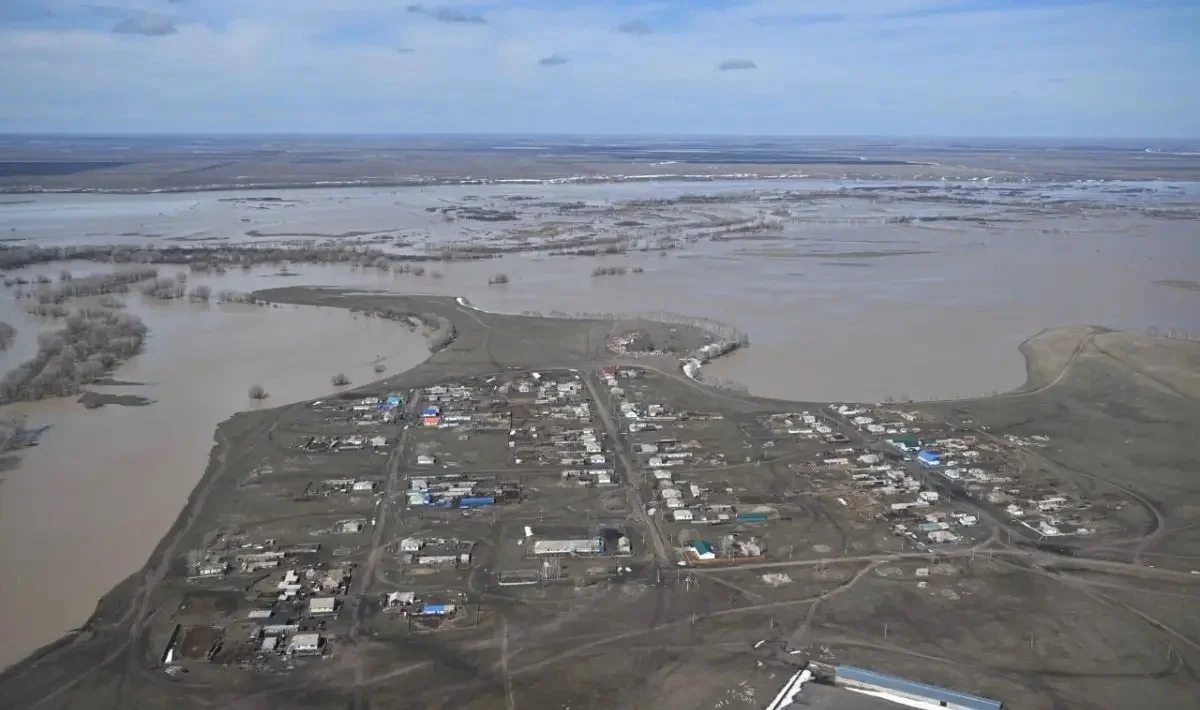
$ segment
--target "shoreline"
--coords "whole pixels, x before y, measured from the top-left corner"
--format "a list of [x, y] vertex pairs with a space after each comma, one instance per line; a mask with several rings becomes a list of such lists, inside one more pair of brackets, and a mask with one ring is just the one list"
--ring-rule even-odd
[[[304, 400], [260, 410], [238, 412], [216, 425], [207, 466], [172, 526], [152, 551], [145, 564], [116, 585], [99, 600], [94, 611], [79, 628], [35, 650], [16, 663], [0, 671], [0, 680], [11, 681], [33, 669], [58, 651], [78, 648], [83, 653], [91, 641], [105, 641], [104, 635], [118, 630], [132, 619], [136, 627], [145, 617], [154, 586], [147, 587], [137, 581], [167, 574], [175, 549], [187, 536], [215, 487], [224, 478], [223, 457], [234, 444], [238, 434], [256, 429], [283, 410], [304, 404]], [[488, 361], [453, 362], [478, 348], [479, 330], [491, 330], [470, 312], [485, 313], [460, 298], [379, 294], [375, 298], [423, 307], [436, 315], [446, 317], [461, 336], [412, 368], [343, 391], [358, 392], [377, 388], [384, 382], [419, 381], [443, 368], [459, 372], [490, 372]], [[1003, 397], [1040, 392], [1057, 384], [1075, 356], [1061, 357], [1062, 343], [1057, 354], [1039, 346], [1051, 338], [1075, 344], [1072, 353], [1077, 353], [1089, 336], [1110, 330], [1079, 326], [1043, 330], [1017, 346], [1026, 360], [1027, 380], [1021, 388], [997, 395]], [[353, 310], [352, 305], [336, 303], [350, 292], [318, 287], [284, 287], [256, 292], [255, 296], [274, 302], [301, 305], [325, 305]], [[808, 403], [737, 394], [743, 402], [766, 405], [799, 405]], [[557, 320], [594, 327], [598, 322], [502, 314], [488, 314], [503, 319]], [[694, 385], [723, 396], [720, 389], [696, 381]], [[124, 643], [117, 653], [124, 653], [129, 643]], [[136, 607], [138, 597], [143, 598], [141, 610]], [[605, 358], [620, 362], [619, 355]], [[927, 402], [911, 402], [917, 407]]]

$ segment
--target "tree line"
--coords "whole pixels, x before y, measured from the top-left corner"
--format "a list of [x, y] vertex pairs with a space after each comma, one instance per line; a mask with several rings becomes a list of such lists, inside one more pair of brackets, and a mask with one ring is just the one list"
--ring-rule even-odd
[[147, 329], [143, 322], [133, 314], [102, 308], [81, 308], [67, 316], [64, 328], [54, 333], [42, 333], [38, 339], [38, 351], [34, 358], [20, 365], [0, 378], [0, 404], [23, 400], [31, 401], [51, 397], [77, 394], [82, 386], [96, 381], [142, 349]]

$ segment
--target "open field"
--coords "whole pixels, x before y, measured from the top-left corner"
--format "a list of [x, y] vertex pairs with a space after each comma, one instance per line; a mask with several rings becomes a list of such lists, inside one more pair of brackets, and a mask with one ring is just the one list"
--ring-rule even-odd
[[[520, 317], [485, 313], [450, 299], [291, 288], [257, 294], [274, 302], [433, 314], [454, 325], [455, 340], [409, 371], [333, 397], [236, 415], [218, 428], [209, 468], [177, 522], [143, 569], [106, 595], [85, 628], [0, 674], [0, 695], [13, 707], [67, 708], [448, 707], [763, 707], [803, 662], [847, 663], [992, 697], [1021, 708], [1187, 707], [1200, 691], [1199, 569], [1193, 532], [1200, 488], [1193, 475], [1200, 452], [1188, 433], [1198, 420], [1195, 344], [1093, 329], [1047, 332], [1026, 342], [1027, 385], [996, 397], [948, 402], [858, 405], [773, 400], [705, 387], [684, 377], [672, 357], [623, 357], [609, 351], [612, 321]], [[870, 698], [822, 686], [804, 693], [811, 707], [874, 708]]]

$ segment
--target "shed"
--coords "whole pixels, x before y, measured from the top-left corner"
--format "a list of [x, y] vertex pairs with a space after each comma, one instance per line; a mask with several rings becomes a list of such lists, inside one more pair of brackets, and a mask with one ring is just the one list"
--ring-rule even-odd
[[848, 666], [838, 666], [835, 670], [835, 683], [841, 686], [888, 693], [906, 698], [923, 701], [955, 710], [1001, 710], [1002, 702], [904, 679], [869, 670]]

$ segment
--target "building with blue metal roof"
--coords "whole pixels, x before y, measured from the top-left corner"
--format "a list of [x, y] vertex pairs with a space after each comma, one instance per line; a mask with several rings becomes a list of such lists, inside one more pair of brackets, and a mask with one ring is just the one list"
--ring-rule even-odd
[[918, 461], [922, 464], [928, 466], [936, 466], [940, 464], [941, 458], [939, 454], [927, 450], [923, 450], [918, 453]]
[[835, 670], [835, 683], [841, 686], [888, 693], [956, 710], [1001, 710], [1002, 702], [904, 679], [873, 671], [850, 666], [838, 666]]

